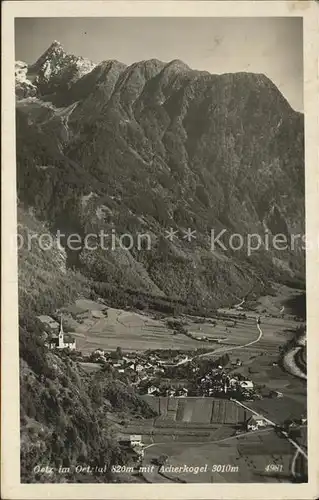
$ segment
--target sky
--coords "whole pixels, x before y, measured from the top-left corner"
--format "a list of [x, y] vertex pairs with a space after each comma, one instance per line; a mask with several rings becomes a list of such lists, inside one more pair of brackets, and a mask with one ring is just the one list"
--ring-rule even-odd
[[15, 34], [16, 59], [32, 63], [49, 47], [53, 40], [58, 40], [63, 46], [66, 52], [88, 58], [97, 63], [110, 59], [115, 59], [127, 64], [142, 60], [154, 58], [167, 62], [179, 58], [194, 69], [203, 70], [216, 74], [245, 71], [264, 74], [272, 80], [295, 110], [303, 111], [303, 49], [302, 18], [294, 17], [280, 18], [132, 18], [16, 18]]

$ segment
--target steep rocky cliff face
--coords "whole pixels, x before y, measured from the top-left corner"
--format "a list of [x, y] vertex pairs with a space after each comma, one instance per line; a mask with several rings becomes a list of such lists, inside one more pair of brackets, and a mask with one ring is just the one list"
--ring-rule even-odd
[[[108, 234], [131, 233], [135, 244], [130, 251], [121, 248], [67, 251], [67, 266], [75, 267], [94, 280], [155, 295], [165, 295], [190, 302], [212, 305], [233, 301], [252, 290], [259, 294], [270, 280], [304, 280], [304, 257], [300, 239], [296, 239], [292, 249], [276, 250], [271, 242], [274, 235], [282, 232], [289, 241], [293, 234], [304, 234], [304, 149], [303, 116], [293, 110], [267, 76], [247, 73], [216, 75], [193, 70], [177, 59], [167, 64], [157, 60], [143, 61], [127, 66], [117, 61], [105, 61], [96, 65], [81, 58], [66, 54], [60, 44], [54, 42], [32, 67], [19, 62], [17, 74], [17, 136], [18, 196], [22, 205], [33, 208], [35, 216], [48, 224], [51, 231], [59, 229], [67, 235], [76, 232], [82, 235], [103, 230]], [[241, 250], [230, 249], [229, 237], [238, 232], [246, 242], [248, 233], [257, 233], [265, 242], [265, 231], [271, 243], [248, 255], [245, 243]], [[137, 233], [149, 233], [152, 248], [136, 249]], [[217, 235], [224, 230], [221, 240], [226, 249], [217, 243], [211, 248], [211, 229]], [[189, 227], [196, 237], [188, 241], [185, 232]], [[167, 235], [171, 228], [177, 231], [171, 242]], [[232, 239], [234, 248], [241, 241], [238, 235]]]

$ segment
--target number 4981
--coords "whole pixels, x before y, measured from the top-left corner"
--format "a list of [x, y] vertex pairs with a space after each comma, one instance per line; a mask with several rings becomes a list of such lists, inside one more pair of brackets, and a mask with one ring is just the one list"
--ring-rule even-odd
[[281, 472], [283, 469], [283, 465], [281, 464], [269, 464], [265, 467], [265, 471], [268, 472]]

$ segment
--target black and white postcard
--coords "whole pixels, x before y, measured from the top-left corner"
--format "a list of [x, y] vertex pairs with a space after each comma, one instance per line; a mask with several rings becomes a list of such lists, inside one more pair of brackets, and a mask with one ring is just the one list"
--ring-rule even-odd
[[3, 499], [31, 498], [206, 499], [216, 498], [315, 498], [319, 492], [316, 453], [318, 409], [318, 209], [318, 3], [310, 1], [218, 2], [30, 2], [4, 3], [3, 46], [3, 157], [2, 446]]

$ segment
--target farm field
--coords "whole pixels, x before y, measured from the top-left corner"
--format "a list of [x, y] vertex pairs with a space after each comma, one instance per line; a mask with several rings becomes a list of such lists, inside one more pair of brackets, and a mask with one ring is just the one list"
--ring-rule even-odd
[[[278, 347], [288, 341], [293, 335], [293, 330], [299, 324], [293, 320], [278, 318], [264, 318], [261, 326], [263, 334], [259, 341], [252, 345], [244, 348], [246, 350], [258, 353], [264, 352], [278, 354]], [[249, 318], [245, 319], [236, 320], [236, 326], [232, 327], [228, 327], [227, 338], [222, 340], [217, 347], [218, 350], [244, 345], [256, 339], [259, 333], [256, 326], [256, 319]]]
[[205, 397], [170, 398], [162, 397], [145, 396], [143, 397], [154, 410], [158, 412], [160, 416], [156, 421], [156, 425], [166, 425], [168, 421], [177, 424], [175, 426], [189, 424], [187, 425], [198, 424], [201, 426], [205, 426], [225, 424], [234, 425], [243, 424], [247, 418], [246, 410], [230, 400]]
[[242, 346], [257, 339], [259, 334], [256, 325], [256, 314], [246, 319], [238, 319], [234, 321], [225, 319], [214, 319], [215, 325], [208, 319], [205, 323], [202, 319], [188, 316], [184, 318], [187, 322], [186, 329], [196, 337], [207, 337], [211, 342], [193, 339], [181, 333], [174, 334], [173, 330], [167, 327], [166, 320], [155, 319], [150, 315], [108, 307], [106, 317], [101, 311], [106, 307], [95, 301], [84, 300], [77, 300], [73, 309], [76, 309], [76, 314], [69, 313], [65, 319], [68, 325], [76, 339], [78, 349], [86, 354], [98, 348], [106, 350], [114, 350], [119, 346], [124, 351], [143, 351], [147, 349], [162, 349], [193, 350], [200, 348], [215, 350], [216, 354], [234, 348], [234, 353], [239, 352], [244, 355], [243, 351], [255, 355], [265, 351], [274, 355], [278, 355], [278, 347], [283, 344], [289, 339], [296, 324], [293, 320], [280, 318], [267, 318], [262, 326], [263, 330], [263, 336], [259, 341], [251, 346], [236, 350], [236, 346]]
[[[145, 445], [162, 443], [171, 442], [186, 444], [212, 442], [215, 438], [216, 434], [220, 429], [220, 427], [211, 427], [207, 430], [197, 429], [187, 427], [183, 428], [159, 427], [147, 428], [143, 426], [142, 425], [129, 425], [126, 429], [122, 429], [122, 435], [138, 434], [142, 435], [142, 440]], [[223, 437], [231, 437], [234, 433], [233, 429], [227, 428], [222, 428]]]
[[235, 403], [228, 400], [220, 400], [212, 398], [174, 398], [143, 396], [143, 399], [149, 403], [151, 407], [159, 413], [159, 416], [146, 421], [132, 420], [121, 431], [126, 434], [142, 434], [144, 444], [160, 442], [203, 442], [212, 441], [213, 439], [231, 437], [235, 432], [235, 427], [242, 425], [247, 418], [247, 414], [246, 410], [240, 407]]
[[[213, 442], [203, 444], [199, 443], [183, 443], [169, 442], [150, 445], [145, 451], [145, 464], [150, 464], [152, 460], [162, 454], [167, 454], [169, 458], [166, 465], [179, 466], [187, 465], [191, 467], [203, 467], [207, 464], [207, 470], [196, 474], [192, 472], [166, 473], [173, 481], [180, 480], [190, 483], [216, 483], [225, 482], [229, 483], [244, 482], [287, 482], [291, 481], [290, 466], [294, 450], [288, 441], [277, 436], [272, 429], [266, 429], [261, 431], [251, 432], [241, 436], [235, 436], [217, 439]], [[233, 468], [228, 471], [212, 471], [213, 465], [226, 465], [228, 464]], [[280, 471], [275, 473], [266, 471], [266, 467], [270, 464], [280, 466]], [[161, 477], [152, 475], [149, 479], [155, 482], [162, 482]]]
[[[234, 368], [235, 371], [244, 375], [252, 380], [255, 384], [264, 385], [269, 389], [279, 391], [283, 394], [283, 398], [268, 399], [258, 400], [253, 403], [253, 407], [259, 411], [265, 410], [265, 414], [268, 413], [268, 417], [276, 421], [281, 421], [287, 418], [299, 417], [306, 411], [307, 391], [307, 386], [306, 381], [300, 379], [286, 372], [278, 365], [273, 366], [273, 361], [279, 361], [273, 355], [266, 353], [248, 358], [243, 358], [242, 353], [238, 356], [243, 362], [243, 366]], [[235, 357], [235, 351], [231, 358]]]
[[260, 314], [266, 313], [273, 315], [277, 315], [282, 313], [294, 316], [296, 312], [304, 316], [305, 314], [305, 290], [298, 290], [284, 285], [274, 284], [272, 286], [275, 291], [275, 295], [268, 295], [259, 297], [255, 305], [254, 310]]
[[227, 438], [235, 434], [234, 428], [230, 426], [216, 425], [209, 424], [207, 425], [196, 423], [175, 423], [171, 421], [154, 418], [147, 421], [131, 420], [126, 426], [121, 428], [120, 434], [127, 435], [134, 434], [138, 434], [142, 435], [142, 440], [145, 445], [167, 442], [184, 443], [206, 443], [213, 440]]
[[256, 411], [261, 413], [272, 420], [276, 423], [281, 424], [287, 419], [297, 419], [301, 417], [305, 410], [305, 405], [289, 397], [284, 397], [277, 399], [270, 399], [266, 398], [262, 400], [257, 400], [253, 402], [245, 402], [246, 406], [252, 408]]
[[101, 310], [101, 305], [96, 302], [85, 300], [87, 301], [77, 301], [76, 306], [79, 309], [88, 310], [87, 314], [83, 313], [80, 320], [71, 318], [67, 318], [68, 325], [72, 328], [72, 335], [76, 338], [77, 348], [85, 354], [94, 351], [95, 349], [114, 350], [119, 346], [124, 351], [143, 351], [147, 349], [167, 349], [190, 350], [201, 347], [207, 347], [207, 343], [194, 340], [183, 335], [174, 335], [172, 330], [167, 327], [164, 321], [156, 320], [149, 316], [134, 312], [130, 312], [113, 308], [108, 308], [107, 313], [107, 317], [97, 317], [96, 311]]

